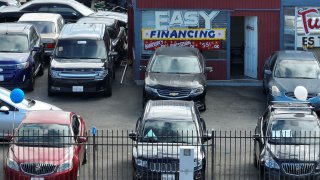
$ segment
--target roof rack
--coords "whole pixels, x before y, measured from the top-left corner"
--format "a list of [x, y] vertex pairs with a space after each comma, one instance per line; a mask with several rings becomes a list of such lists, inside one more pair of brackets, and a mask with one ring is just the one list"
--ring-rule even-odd
[[[293, 101], [271, 101], [271, 108], [272, 110], [277, 109], [308, 109], [313, 110], [314, 108], [309, 102]], [[283, 105], [281, 106], [276, 106], [278, 105]], [[286, 106], [283, 106], [284, 105]]]

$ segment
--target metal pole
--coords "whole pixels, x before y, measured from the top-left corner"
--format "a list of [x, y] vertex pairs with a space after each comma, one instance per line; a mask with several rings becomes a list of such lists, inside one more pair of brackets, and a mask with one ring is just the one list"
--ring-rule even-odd
[[97, 174], [96, 167], [96, 127], [93, 126], [92, 128], [93, 142], [93, 180], [97, 180], [97, 177], [96, 174], [97, 176], [96, 172]]

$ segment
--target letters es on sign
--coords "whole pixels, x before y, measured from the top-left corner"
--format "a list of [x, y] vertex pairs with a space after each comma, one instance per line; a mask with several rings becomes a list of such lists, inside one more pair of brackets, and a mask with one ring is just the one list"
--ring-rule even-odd
[[178, 11], [155, 11], [155, 29], [160, 30], [167, 30], [171, 27], [186, 27], [190, 26], [195, 27], [199, 27], [199, 19], [203, 17], [205, 24], [205, 29], [211, 29], [211, 23], [214, 18], [219, 14], [219, 11], [212, 11], [208, 13], [205, 11], [182, 11], [176, 10]]

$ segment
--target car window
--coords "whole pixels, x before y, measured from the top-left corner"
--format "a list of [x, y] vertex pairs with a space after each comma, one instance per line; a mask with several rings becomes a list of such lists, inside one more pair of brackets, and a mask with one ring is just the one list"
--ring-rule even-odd
[[277, 57], [277, 55], [273, 55], [270, 59], [270, 63], [269, 61], [270, 66], [270, 70], [273, 71], [274, 69], [275, 64]]
[[188, 74], [201, 73], [201, 70], [198, 58], [193, 56], [185, 57], [175, 57], [163, 55], [159, 55], [157, 56], [156, 56], [151, 67], [151, 72], [158, 73], [171, 73], [184, 74]]
[[19, 34], [0, 34], [0, 52], [8, 52], [21, 53], [28, 52], [29, 50], [29, 44], [27, 35]]
[[157, 142], [178, 143], [188, 143], [192, 144], [198, 142], [198, 132], [195, 123], [192, 121], [169, 121], [153, 119], [154, 120], [149, 120], [145, 121], [144, 127], [141, 131], [142, 134], [140, 138], [140, 141], [145, 142]]
[[275, 68], [274, 76], [280, 78], [295, 78], [314, 79], [319, 79], [320, 77], [320, 68], [318, 62], [315, 60], [300, 60], [288, 59], [284, 59], [282, 60], [278, 60], [278, 62]]
[[3, 6], [7, 6], [7, 3], [5, 2], [0, 1], [0, 7]]
[[31, 29], [30, 45], [31, 49], [32, 48], [37, 45], [39, 38], [39, 37], [35, 29], [34, 28], [33, 26]]
[[53, 13], [70, 14], [78, 14], [78, 12], [69, 6], [65, 5], [57, 4], [53, 5], [52, 5], [49, 10], [49, 11]]
[[[48, 12], [48, 5], [44, 4], [43, 5], [39, 4], [33, 4], [28, 6], [24, 7], [26, 6], [21, 6], [21, 8], [23, 11], [38, 12], [36, 11], [41, 12]], [[40, 8], [42, 8], [42, 11], [40, 11]], [[46, 11], [45, 9], [46, 7]]]
[[40, 34], [41, 33], [46, 34], [50, 33], [54, 33], [56, 31], [55, 28], [55, 24], [53, 22], [45, 21], [24, 21], [22, 22], [26, 23], [34, 25], [34, 26]]

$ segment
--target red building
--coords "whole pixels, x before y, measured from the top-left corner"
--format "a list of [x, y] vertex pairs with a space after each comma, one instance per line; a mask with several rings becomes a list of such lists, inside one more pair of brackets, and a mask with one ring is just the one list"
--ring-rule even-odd
[[261, 80], [263, 75], [263, 67], [265, 60], [269, 57], [272, 52], [278, 50], [280, 46], [280, 0], [230, 0], [226, 1], [206, 0], [163, 0], [159, 1], [133, 0], [132, 5], [133, 12], [129, 12], [129, 21], [131, 32], [130, 40], [134, 59], [134, 74], [135, 80], [143, 80], [143, 73], [139, 69], [139, 65], [146, 64], [154, 49], [161, 46], [190, 46], [200, 48], [207, 60], [207, 65], [213, 67], [214, 71], [208, 75], [208, 80], [233, 80], [237, 79], [256, 80]]

